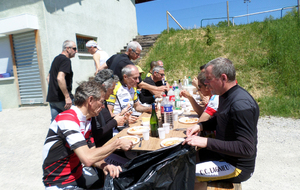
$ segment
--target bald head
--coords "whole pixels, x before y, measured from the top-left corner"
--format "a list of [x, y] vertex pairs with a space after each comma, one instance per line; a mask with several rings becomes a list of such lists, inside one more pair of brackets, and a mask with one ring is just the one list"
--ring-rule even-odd
[[163, 62], [160, 60], [157, 61], [157, 66], [159, 66], [163, 67]]

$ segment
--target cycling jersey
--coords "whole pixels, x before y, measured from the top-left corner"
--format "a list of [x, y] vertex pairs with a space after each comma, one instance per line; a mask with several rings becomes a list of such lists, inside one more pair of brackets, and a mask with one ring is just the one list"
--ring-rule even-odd
[[113, 113], [116, 114], [120, 113], [122, 109], [124, 109], [129, 104], [130, 104], [132, 108], [135, 102], [136, 103], [138, 100], [137, 92], [136, 87], [128, 89], [129, 88], [125, 85], [122, 85], [121, 81], [120, 83], [119, 81], [116, 85], [112, 95], [106, 100], [108, 105], [110, 105], [114, 106]]

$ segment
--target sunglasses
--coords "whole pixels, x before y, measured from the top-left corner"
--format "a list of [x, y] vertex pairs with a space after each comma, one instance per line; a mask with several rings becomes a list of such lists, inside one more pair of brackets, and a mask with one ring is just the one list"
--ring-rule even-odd
[[71, 48], [75, 51], [78, 49], [75, 47], [68, 47]]
[[136, 51], [132, 49], [132, 51], [138, 56], [141, 54], [137, 53], [136, 52]]

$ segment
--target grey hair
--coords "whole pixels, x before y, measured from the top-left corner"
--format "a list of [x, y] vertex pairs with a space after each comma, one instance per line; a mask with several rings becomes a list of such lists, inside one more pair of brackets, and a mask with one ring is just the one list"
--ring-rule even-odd
[[65, 40], [63, 43], [62, 49], [63, 51], [66, 50], [67, 47], [72, 47], [73, 46], [73, 42], [75, 44], [73, 41], [69, 40]]
[[79, 107], [83, 106], [83, 105], [87, 100], [90, 96], [91, 96], [98, 100], [101, 98], [102, 93], [106, 92], [105, 91], [104, 87], [95, 81], [84, 81], [83, 83], [82, 81], [76, 89], [74, 99], [75, 105]]
[[113, 86], [113, 84], [118, 82], [119, 81], [119, 77], [117, 75], [113, 75], [113, 71], [109, 69], [104, 69], [100, 71], [99, 71], [95, 77], [94, 80], [104, 86], [105, 90], [106, 91]]
[[122, 77], [125, 73], [126, 76], [131, 76], [132, 71], [136, 68], [136, 69], [138, 68], [134, 65], [128, 65], [124, 67], [121, 71]]
[[206, 78], [205, 76], [205, 72], [200, 72], [197, 77], [198, 81], [203, 85], [206, 86], [205, 82]]
[[205, 69], [210, 66], [212, 66], [212, 73], [216, 78], [220, 78], [222, 74], [226, 74], [229, 82], [230, 81], [231, 82], [236, 80], [236, 72], [233, 63], [229, 59], [220, 57], [213, 60], [212, 60], [206, 64]]
[[136, 51], [137, 47], [138, 48], [142, 51], [142, 46], [136, 41], [132, 41], [128, 43], [126, 51], [128, 52], [129, 50], [129, 48], [135, 51]]
[[159, 66], [155, 66], [152, 71], [152, 74], [154, 74], [154, 72], [158, 72], [157, 73], [161, 70], [165, 71], [163, 70], [165, 70], [163, 67]]

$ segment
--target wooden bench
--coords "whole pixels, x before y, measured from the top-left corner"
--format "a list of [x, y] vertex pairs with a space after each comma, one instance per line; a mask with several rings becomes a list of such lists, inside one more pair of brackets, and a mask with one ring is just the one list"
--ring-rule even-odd
[[197, 182], [199, 183], [195, 183], [195, 190], [242, 190], [242, 188], [241, 183], [236, 183], [220, 182]]

